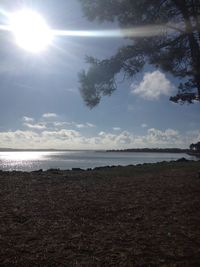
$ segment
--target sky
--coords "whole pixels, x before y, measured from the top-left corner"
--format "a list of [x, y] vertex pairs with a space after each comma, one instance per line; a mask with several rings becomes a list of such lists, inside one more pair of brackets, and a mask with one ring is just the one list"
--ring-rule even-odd
[[[199, 117], [200, 107], [199, 103], [179, 105], [169, 101], [169, 97], [176, 94], [177, 90], [178, 80], [166, 73], [147, 65], [142, 73], [127, 81], [118, 80], [118, 87], [111, 97], [104, 97], [96, 108], [90, 109], [85, 105], [79, 91], [78, 73], [84, 69], [87, 70], [88, 66], [85, 62], [85, 56], [90, 55], [102, 59], [114, 55], [118, 48], [126, 44], [127, 40], [121, 38], [79, 37], [56, 36], [51, 44], [46, 50], [36, 54], [24, 50], [16, 44], [13, 33], [0, 30], [0, 148], [46, 148], [69, 149], [106, 149], [156, 147], [175, 147], [186, 148], [193, 142], [200, 141], [200, 122]], [[18, 1], [1, 0], [0, 5], [0, 10], [11, 12], [18, 10], [24, 5], [40, 13], [46, 20], [51, 29], [70, 30], [100, 30], [117, 28], [111, 23], [100, 24], [96, 22], [88, 22], [82, 12], [78, 0]], [[0, 12], [0, 23], [5, 24], [5, 16]]]

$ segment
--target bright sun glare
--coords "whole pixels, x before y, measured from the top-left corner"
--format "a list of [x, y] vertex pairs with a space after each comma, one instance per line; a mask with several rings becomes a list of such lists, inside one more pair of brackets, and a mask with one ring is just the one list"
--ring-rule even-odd
[[36, 12], [31, 10], [24, 9], [11, 14], [10, 17], [10, 24], [11, 30], [13, 33], [15, 37], [17, 44], [22, 48], [30, 52], [37, 53], [43, 50], [51, 43], [53, 35], [50, 29], [42, 16]]
[[29, 52], [36, 53], [43, 51], [47, 46], [51, 44], [54, 38], [58, 36], [62, 37], [66, 37], [70, 36], [75, 37], [106, 37], [110, 38], [133, 37], [142, 37], [163, 35], [163, 30], [169, 28], [164, 25], [150, 25], [138, 27], [122, 29], [94, 30], [67, 30], [51, 29], [47, 24], [44, 18], [40, 14], [33, 10], [24, 8], [24, 9], [17, 11], [13, 13], [8, 13], [0, 9], [0, 12], [8, 18], [8, 22], [5, 26], [0, 24], [0, 31], [8, 31], [12, 32], [15, 37], [17, 44], [22, 48]]

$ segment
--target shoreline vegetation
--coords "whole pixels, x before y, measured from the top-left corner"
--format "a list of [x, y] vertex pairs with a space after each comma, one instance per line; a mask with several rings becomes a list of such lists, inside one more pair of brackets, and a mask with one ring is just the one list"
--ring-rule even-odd
[[191, 151], [188, 149], [172, 148], [133, 148], [131, 149], [126, 149], [110, 150], [105, 150], [108, 152], [141, 152], [158, 153], [188, 153]]
[[65, 170], [53, 169], [46, 171], [21, 172], [15, 171], [10, 172], [0, 171], [0, 266], [145, 266], [173, 267], [184, 266], [200, 266], [200, 179], [199, 175], [200, 169], [200, 162], [181, 159], [177, 161], [125, 166], [107, 167], [85, 171], [79, 170]]
[[144, 153], [185, 153], [192, 156], [197, 156], [195, 157], [200, 158], [200, 152], [195, 150], [189, 149], [171, 148], [143, 148], [141, 149], [138, 148], [134, 149], [128, 149], [110, 150], [106, 150], [106, 152], [127, 152]]

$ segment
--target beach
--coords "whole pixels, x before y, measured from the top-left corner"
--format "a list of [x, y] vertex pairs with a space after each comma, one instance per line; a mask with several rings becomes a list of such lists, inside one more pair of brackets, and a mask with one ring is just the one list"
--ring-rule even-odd
[[0, 172], [0, 266], [164, 266], [200, 266], [200, 162], [183, 162], [168, 162], [121, 167], [107, 167], [84, 171], [76, 169], [69, 171], [52, 169], [47, 171], [19, 172]]

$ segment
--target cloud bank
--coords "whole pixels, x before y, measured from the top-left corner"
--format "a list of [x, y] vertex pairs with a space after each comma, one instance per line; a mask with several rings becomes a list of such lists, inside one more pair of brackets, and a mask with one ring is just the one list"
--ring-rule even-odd
[[[57, 149], [114, 149], [137, 148], [142, 148], [146, 147], [153, 148], [159, 148], [174, 147], [187, 148], [193, 142], [195, 142], [200, 139], [200, 131], [189, 131], [185, 134], [182, 134], [175, 129], [168, 129], [162, 130], [154, 128], [148, 128], [148, 125], [144, 123], [141, 126], [145, 132], [140, 135], [130, 131], [124, 130], [119, 127], [114, 126], [110, 128], [110, 131], [101, 131], [93, 124], [89, 122], [79, 124], [75, 122], [70, 122], [62, 121], [58, 115], [54, 116], [55, 115], [45, 116], [43, 114], [39, 120], [29, 117], [24, 116], [22, 119], [22, 129], [0, 132], [0, 147], [5, 148], [22, 148], [26, 149], [31, 148], [48, 149], [52, 148]], [[49, 115], [54, 113], [45, 113]]]
[[31, 130], [21, 130], [4, 132], [0, 132], [0, 147], [9, 148], [40, 148], [71, 149], [112, 149], [135, 148], [142, 148], [147, 147], [151, 148], [160, 147], [158, 148], [174, 147], [187, 148], [191, 142], [194, 142], [200, 138], [200, 131], [194, 135], [188, 134], [182, 135], [177, 131], [173, 129], [167, 129], [163, 131], [154, 128], [150, 128], [144, 135], [138, 135], [128, 131], [123, 131], [115, 133], [111, 132], [106, 132], [102, 131], [94, 135], [90, 136], [84, 134], [77, 130], [70, 129], [50, 130], [46, 130], [38, 131], [33, 129]]

